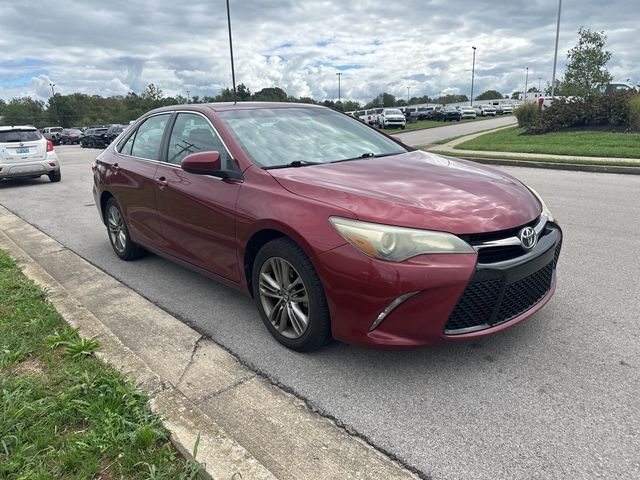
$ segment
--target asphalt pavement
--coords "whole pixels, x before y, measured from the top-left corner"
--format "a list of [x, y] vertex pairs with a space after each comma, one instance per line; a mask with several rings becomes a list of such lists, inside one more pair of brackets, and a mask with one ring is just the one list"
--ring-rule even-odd
[[429, 145], [439, 141], [458, 136], [471, 134], [496, 128], [518, 124], [515, 115], [507, 115], [498, 117], [491, 119], [460, 123], [454, 122], [445, 126], [394, 134], [394, 136], [407, 145], [415, 147]]
[[371, 351], [336, 343], [312, 355], [288, 351], [269, 337], [251, 300], [226, 287], [153, 255], [132, 263], [119, 261], [111, 249], [104, 226], [100, 223], [91, 192], [91, 161], [99, 151], [70, 146], [56, 148], [62, 160], [62, 182], [52, 185], [47, 179], [0, 182], [1, 204], [235, 354], [242, 362], [308, 401], [313, 407], [432, 479], [640, 478], [640, 317], [640, 277], [638, 273], [637, 243], [640, 236], [640, 178], [635, 176], [503, 167], [541, 193], [564, 229], [565, 240], [558, 268], [558, 288], [555, 296], [538, 315], [505, 332], [480, 340], [422, 350], [389, 352]]

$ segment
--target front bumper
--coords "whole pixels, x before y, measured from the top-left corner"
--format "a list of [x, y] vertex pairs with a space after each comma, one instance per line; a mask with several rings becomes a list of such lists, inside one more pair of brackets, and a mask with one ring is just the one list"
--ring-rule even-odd
[[[531, 251], [514, 259], [488, 264], [477, 264], [477, 254], [444, 254], [424, 255], [399, 263], [387, 262], [369, 258], [349, 244], [324, 253], [313, 260], [323, 282], [332, 318], [332, 334], [337, 340], [356, 345], [379, 348], [402, 348], [430, 346], [449, 341], [457, 341], [491, 334], [509, 327], [534, 314], [550, 299], [555, 290], [555, 267], [560, 251], [562, 232], [556, 224], [549, 224], [549, 228]], [[378, 316], [395, 300], [409, 293], [415, 293], [392, 310], [376, 328], [370, 331], [371, 326]], [[485, 282], [491, 282], [492, 290], [484, 293]], [[474, 305], [479, 302], [484, 308], [474, 311]]]
[[11, 163], [0, 163], [0, 179], [32, 177], [40, 175], [46, 175], [52, 172], [59, 170], [60, 166], [56, 155], [48, 154], [46, 159], [35, 161], [30, 161]]

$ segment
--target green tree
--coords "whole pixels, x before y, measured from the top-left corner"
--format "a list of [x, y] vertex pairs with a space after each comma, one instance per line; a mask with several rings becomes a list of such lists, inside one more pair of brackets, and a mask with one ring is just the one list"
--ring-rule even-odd
[[443, 104], [454, 103], [458, 103], [470, 101], [466, 95], [457, 95], [449, 94], [440, 97], [435, 100], [435, 103]]
[[251, 100], [251, 96], [252, 96], [251, 92], [248, 87], [247, 87], [242, 83], [240, 83], [237, 87], [236, 91], [237, 93], [237, 100], [240, 101], [247, 101]]
[[487, 100], [502, 99], [503, 95], [497, 91], [495, 90], [487, 90], [476, 97], [475, 100]]
[[521, 91], [514, 91], [511, 96], [511, 99], [519, 99], [519, 98], [522, 93]]
[[39, 128], [44, 127], [46, 122], [43, 118], [44, 112], [44, 105], [42, 101], [36, 100], [29, 97], [18, 97], [10, 100], [8, 104], [3, 108], [4, 112], [2, 124], [7, 125], [32, 125]]
[[385, 107], [392, 107], [396, 106], [396, 98], [394, 95], [384, 92], [375, 97], [375, 98], [365, 105], [366, 109], [372, 108]]
[[605, 67], [611, 58], [612, 54], [604, 49], [608, 38], [603, 31], [596, 32], [581, 27], [578, 32], [578, 42], [567, 54], [568, 62], [558, 94], [563, 95], [569, 95], [586, 97], [595, 94], [599, 85], [609, 83], [613, 78]]
[[252, 100], [258, 101], [281, 102], [288, 102], [288, 97], [285, 91], [278, 87], [268, 87], [270, 88], [265, 88], [253, 94]]

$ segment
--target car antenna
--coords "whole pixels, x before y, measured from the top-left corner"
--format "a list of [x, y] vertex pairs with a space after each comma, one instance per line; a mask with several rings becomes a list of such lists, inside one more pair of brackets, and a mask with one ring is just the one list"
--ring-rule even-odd
[[238, 104], [237, 103], [236, 87], [234, 65], [233, 51], [232, 40], [231, 26], [230, 13], [229, 0], [226, 0], [227, 14], [228, 23], [229, 41], [230, 51], [231, 67], [233, 87], [233, 93], [234, 105]]

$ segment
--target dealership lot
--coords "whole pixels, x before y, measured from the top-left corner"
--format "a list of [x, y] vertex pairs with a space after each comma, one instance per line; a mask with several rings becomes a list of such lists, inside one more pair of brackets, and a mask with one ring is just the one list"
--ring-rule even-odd
[[90, 163], [99, 151], [67, 146], [56, 148], [62, 163], [62, 183], [50, 184], [47, 178], [0, 183], [0, 203], [126, 284], [231, 350], [245, 363], [308, 400], [317, 409], [333, 417], [424, 474], [436, 478], [630, 478], [640, 475], [640, 399], [640, 340], [639, 331], [640, 285], [637, 272], [638, 204], [640, 200], [640, 177], [511, 168], [507, 170], [539, 191], [564, 228], [565, 239], [556, 296], [541, 313], [511, 330], [479, 341], [424, 350], [397, 352], [368, 351], [337, 344], [309, 356], [286, 350], [267, 335], [251, 301], [232, 290], [152, 255], [131, 264], [116, 259], [92, 201]]

